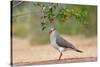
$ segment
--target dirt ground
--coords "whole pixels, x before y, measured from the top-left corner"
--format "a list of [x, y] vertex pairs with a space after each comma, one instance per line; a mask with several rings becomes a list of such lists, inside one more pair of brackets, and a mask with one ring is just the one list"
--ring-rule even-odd
[[[25, 38], [24, 39], [22, 38], [16, 38], [14, 37], [12, 41], [13, 42], [12, 45], [13, 46], [12, 51], [12, 60], [13, 64], [17, 64], [15, 65], [19, 64], [22, 65], [20, 64], [25, 64], [29, 63], [34, 64], [38, 64], [42, 62], [45, 64], [45, 62], [47, 63], [47, 64], [53, 62], [54, 63], [56, 63], [59, 56], [59, 52], [55, 49], [49, 44], [45, 45], [30, 45], [29, 39]], [[83, 53], [80, 53], [70, 50], [63, 52], [63, 54], [62, 58], [61, 58], [63, 62], [62, 63], [66, 62], [67, 64], [68, 60], [70, 60], [70, 62], [75, 62], [75, 60], [80, 60], [77, 62], [81, 62], [85, 60], [86, 61], [92, 61], [93, 58], [96, 62], [97, 52], [97, 45], [96, 47], [97, 41], [96, 43], [97, 39], [96, 37], [91, 37], [87, 38], [82, 36], [65, 36], [63, 35], [62, 37], [73, 44], [79, 49], [83, 51]], [[53, 59], [55, 61], [52, 61]], [[48, 62], [48, 63], [47, 62], [45, 61], [49, 61]], [[84, 60], [81, 59], [83, 58]], [[50, 61], [47, 60], [52, 60]], [[67, 59], [67, 62], [66, 61]]]

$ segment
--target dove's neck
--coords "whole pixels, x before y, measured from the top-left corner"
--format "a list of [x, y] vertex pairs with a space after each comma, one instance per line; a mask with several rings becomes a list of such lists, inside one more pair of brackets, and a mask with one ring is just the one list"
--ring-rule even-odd
[[56, 42], [56, 31], [52, 31], [51, 35], [50, 33], [50, 38], [51, 44], [55, 44]]

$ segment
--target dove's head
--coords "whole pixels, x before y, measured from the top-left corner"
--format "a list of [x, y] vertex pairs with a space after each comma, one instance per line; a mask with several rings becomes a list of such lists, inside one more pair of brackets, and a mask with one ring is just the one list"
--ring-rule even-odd
[[55, 32], [55, 28], [51, 28], [49, 32], [50, 35], [52, 33]]

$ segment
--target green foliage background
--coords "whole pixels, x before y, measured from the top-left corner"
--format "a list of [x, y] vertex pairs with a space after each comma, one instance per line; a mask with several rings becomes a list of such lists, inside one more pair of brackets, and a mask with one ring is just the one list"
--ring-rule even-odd
[[[74, 36], [78, 35], [91, 36], [96, 36], [97, 34], [97, 8], [96, 6], [86, 5], [81, 5], [65, 4], [58, 4], [56, 10], [53, 10], [53, 14], [55, 15], [52, 15], [47, 11], [48, 12], [44, 14], [47, 15], [49, 15], [50, 20], [51, 18], [51, 16], [55, 19], [54, 22], [55, 20], [55, 25], [57, 30], [60, 34], [69, 35], [76, 35]], [[50, 21], [46, 19], [46, 28], [43, 32], [41, 29], [42, 28], [41, 23], [43, 19], [40, 18], [44, 15], [41, 12], [42, 7], [35, 5], [33, 5], [38, 3], [33, 2], [29, 2], [25, 1], [27, 2], [23, 2], [19, 5], [15, 7], [11, 7], [13, 8], [12, 11], [12, 35], [15, 37], [31, 37], [31, 42], [33, 43], [35, 42], [41, 44], [41, 43], [45, 43], [49, 42], [49, 35], [48, 33], [51, 26]], [[48, 9], [49, 6], [50, 8], [50, 4], [52, 7], [52, 4], [48, 3], [41, 3], [39, 4], [46, 5]], [[53, 5], [55, 5], [54, 3]]]

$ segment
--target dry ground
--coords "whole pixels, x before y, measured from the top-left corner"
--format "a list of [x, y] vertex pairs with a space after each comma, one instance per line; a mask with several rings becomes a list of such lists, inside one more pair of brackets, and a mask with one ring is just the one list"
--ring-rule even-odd
[[41, 64], [45, 64], [60, 63], [66, 63], [75, 62], [90, 61], [96, 61], [97, 53], [96, 49], [97, 51], [96, 40], [97, 42], [96, 37], [87, 38], [82, 36], [63, 36], [63, 38], [64, 38], [73, 44], [79, 49], [83, 51], [83, 53], [78, 53], [74, 51], [71, 50], [63, 52], [62, 60], [58, 61], [57, 60], [59, 56], [59, 52], [53, 48], [50, 44], [44, 45], [30, 45], [29, 39], [13, 38], [12, 45], [13, 45], [12, 52], [13, 57], [12, 55], [13, 64], [18, 65], [26, 65]]

